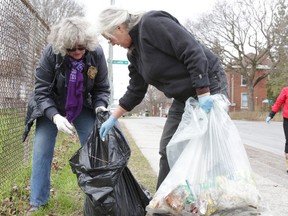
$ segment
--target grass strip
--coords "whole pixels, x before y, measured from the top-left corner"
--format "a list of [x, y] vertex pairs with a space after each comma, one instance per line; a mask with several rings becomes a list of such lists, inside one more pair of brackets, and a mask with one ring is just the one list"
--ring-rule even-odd
[[124, 133], [129, 144], [131, 149], [131, 155], [128, 164], [129, 169], [130, 169], [134, 176], [140, 184], [144, 186], [152, 195], [156, 193], [157, 176], [155, 172], [153, 170], [147, 159], [145, 157], [133, 139], [131, 135], [123, 123], [121, 123], [121, 127], [123, 132]]
[[[83, 215], [83, 208], [85, 195], [78, 185], [77, 179], [76, 175], [72, 173], [69, 160], [80, 147], [80, 145], [77, 137], [67, 136], [61, 133], [59, 134], [55, 148], [51, 174], [51, 194], [49, 204], [44, 208], [39, 211], [32, 214], [34, 216], [52, 216], [56, 215], [67, 216], [78, 216]], [[26, 215], [29, 204], [31, 165], [21, 168], [22, 173], [15, 178], [8, 187], [1, 190], [6, 192], [0, 196], [0, 215], [20, 215], [18, 216]], [[157, 177], [146, 158], [143, 155], [130, 134], [124, 125], [121, 125], [122, 130], [130, 145], [131, 151], [131, 156], [129, 160], [128, 166], [131, 171], [138, 182], [146, 188], [151, 194], [155, 193]]]

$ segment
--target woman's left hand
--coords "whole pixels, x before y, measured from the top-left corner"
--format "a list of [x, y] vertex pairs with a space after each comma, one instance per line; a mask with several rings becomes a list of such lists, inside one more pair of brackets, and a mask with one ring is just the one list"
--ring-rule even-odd
[[211, 109], [213, 106], [213, 100], [211, 96], [210, 95], [200, 96], [202, 95], [198, 96], [198, 99], [200, 107], [207, 113], [209, 113]]

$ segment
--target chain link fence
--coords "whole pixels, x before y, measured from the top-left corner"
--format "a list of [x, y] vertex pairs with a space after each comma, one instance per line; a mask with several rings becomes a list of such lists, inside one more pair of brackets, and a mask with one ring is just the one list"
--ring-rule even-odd
[[43, 48], [46, 44], [46, 37], [49, 32], [49, 28], [29, 3], [28, 0], [0, 0], [0, 91], [0, 188], [11, 181], [29, 160], [31, 155], [31, 142], [28, 137], [26, 142], [22, 144], [22, 134], [24, 130], [24, 121], [26, 110], [26, 106], [29, 96], [33, 90], [34, 86], [34, 75], [37, 64]]

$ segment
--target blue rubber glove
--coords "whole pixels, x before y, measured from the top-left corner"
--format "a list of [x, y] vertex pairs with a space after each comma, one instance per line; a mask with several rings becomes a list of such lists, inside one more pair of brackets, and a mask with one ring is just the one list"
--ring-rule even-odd
[[200, 96], [202, 95], [198, 96], [198, 99], [200, 107], [207, 113], [209, 113], [213, 105], [213, 100], [211, 96], [209, 95]]
[[103, 140], [101, 141], [105, 141], [105, 137], [114, 125], [116, 122], [117, 120], [118, 119], [112, 116], [111, 116], [101, 125], [99, 133], [100, 137]]
[[269, 115], [266, 119], [266, 123], [269, 124], [271, 119], [271, 117]]

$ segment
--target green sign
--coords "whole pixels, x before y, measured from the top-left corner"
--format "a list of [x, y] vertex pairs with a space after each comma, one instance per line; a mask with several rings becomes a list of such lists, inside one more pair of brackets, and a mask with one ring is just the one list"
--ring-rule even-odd
[[128, 61], [126, 60], [112, 60], [112, 64], [123, 64], [127, 65], [128, 63]]

